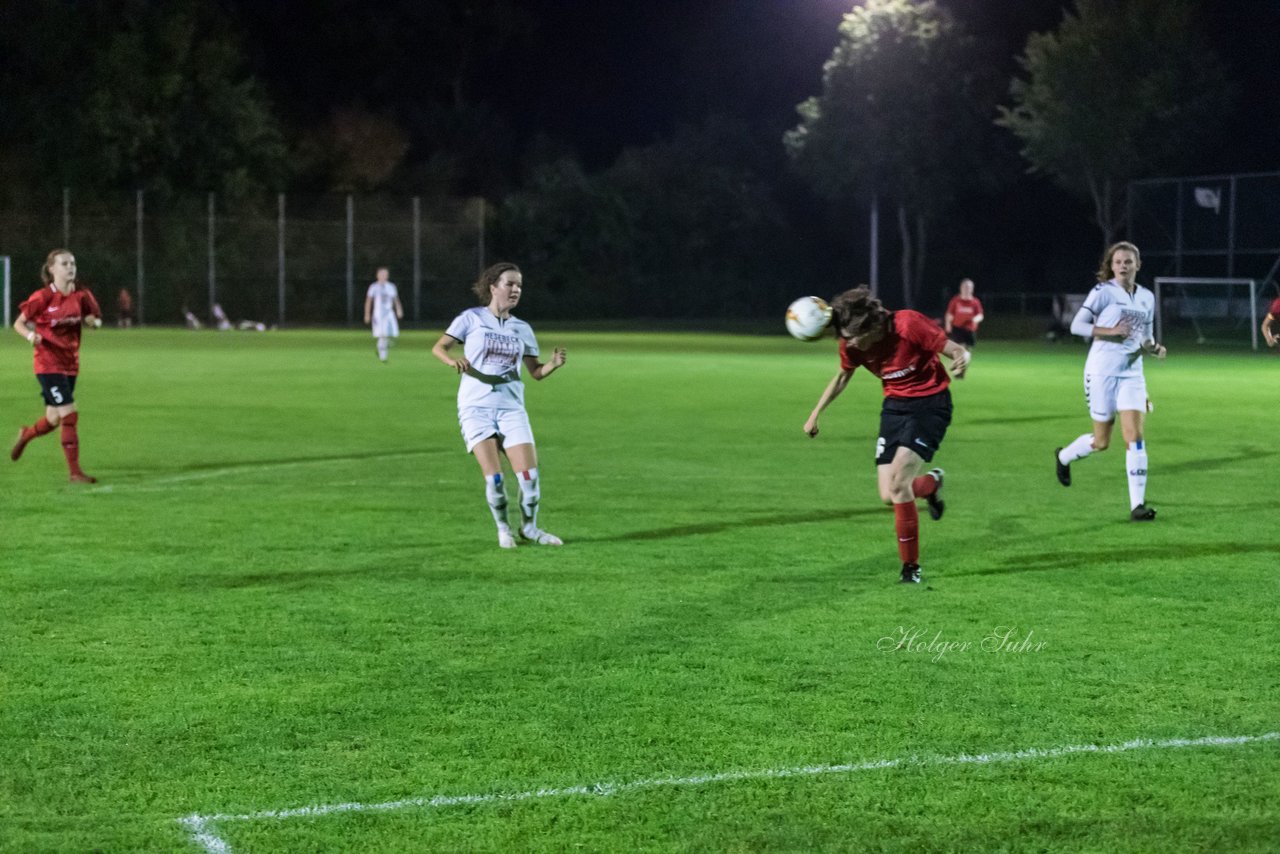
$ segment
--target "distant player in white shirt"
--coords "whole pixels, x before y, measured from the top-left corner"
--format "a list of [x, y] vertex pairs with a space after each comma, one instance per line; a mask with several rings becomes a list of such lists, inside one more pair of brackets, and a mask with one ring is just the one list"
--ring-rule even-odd
[[364, 309], [364, 322], [371, 325], [372, 333], [376, 340], [378, 357], [383, 363], [388, 361], [389, 339], [398, 337], [399, 331], [398, 322], [403, 316], [403, 310], [396, 286], [388, 280], [390, 271], [385, 267], [379, 267], [376, 272], [376, 281], [369, 286]]
[[1099, 283], [1090, 293], [1071, 324], [1071, 333], [1093, 339], [1084, 370], [1085, 397], [1093, 423], [1093, 432], [1080, 436], [1066, 447], [1055, 450], [1056, 474], [1063, 487], [1071, 484], [1070, 463], [1108, 447], [1118, 411], [1126, 446], [1126, 461], [1132, 521], [1151, 521], [1157, 512], [1145, 505], [1148, 459], [1143, 435], [1144, 421], [1148, 406], [1142, 358], [1145, 353], [1163, 360], [1167, 349], [1152, 339], [1155, 299], [1151, 291], [1135, 282], [1140, 265], [1139, 249], [1130, 242], [1118, 242], [1109, 248], [1103, 258], [1097, 277]]
[[[513, 549], [517, 544], [507, 519], [507, 500], [502, 474], [501, 453], [508, 457], [520, 488], [521, 537], [534, 543], [560, 546], [561, 539], [537, 527], [540, 488], [535, 443], [524, 403], [524, 385], [520, 375], [522, 364], [532, 378], [541, 381], [566, 362], [566, 350], [557, 347], [548, 362], [539, 362], [539, 348], [531, 326], [511, 314], [522, 294], [522, 275], [517, 265], [501, 262], [485, 270], [473, 288], [482, 304], [460, 313], [433, 347], [433, 355], [460, 374], [458, 405], [460, 427], [467, 451], [474, 455], [484, 474], [486, 499], [498, 529], [499, 546]], [[450, 353], [460, 343], [464, 350], [457, 359]]]

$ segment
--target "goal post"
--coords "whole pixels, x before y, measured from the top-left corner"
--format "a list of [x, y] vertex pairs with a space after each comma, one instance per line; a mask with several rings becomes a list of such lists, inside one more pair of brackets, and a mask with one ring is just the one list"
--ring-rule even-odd
[[1252, 349], [1259, 350], [1258, 336], [1259, 328], [1258, 283], [1257, 279], [1192, 277], [1157, 277], [1154, 281], [1155, 313], [1154, 322], [1156, 340], [1163, 341], [1172, 328], [1184, 323], [1194, 331], [1196, 343], [1203, 344], [1213, 341], [1239, 342], [1243, 338], [1238, 327], [1247, 321]]

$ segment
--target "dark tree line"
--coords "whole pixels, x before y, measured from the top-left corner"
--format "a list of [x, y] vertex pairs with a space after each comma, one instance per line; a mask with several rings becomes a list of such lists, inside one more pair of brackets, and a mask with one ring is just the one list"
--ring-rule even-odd
[[817, 93], [797, 106], [800, 121], [778, 142], [783, 128], [723, 108], [590, 168], [570, 144], [549, 134], [517, 134], [513, 114], [490, 96], [504, 86], [530, 86], [510, 60], [538, 49], [538, 4], [507, 0], [282, 0], [273, 4], [241, 0], [7, 0], [0, 35], [0, 204], [15, 207], [61, 186], [195, 197], [208, 192], [245, 200], [284, 190], [486, 196], [491, 203], [494, 252], [522, 261], [545, 286], [548, 313], [564, 316], [719, 316], [772, 314], [785, 299], [803, 292], [829, 293], [866, 277], [865, 211], [873, 199], [885, 210], [884, 255], [899, 262], [885, 283], [904, 303], [929, 305], [961, 274], [996, 268], [996, 242], [974, 242], [970, 211], [1002, 205], [1029, 185], [1024, 170], [1044, 175], [1081, 201], [1064, 203], [1062, 219], [1091, 215], [1105, 240], [1118, 233], [1116, 195], [1129, 180], [1185, 167], [1199, 145], [1214, 142], [1214, 113], [1231, 100], [1227, 74], [1204, 41], [1193, 0], [1076, 0], [1052, 32], [1031, 35], [1012, 82], [989, 51], [945, 0], [874, 0], [852, 7], [839, 29]]

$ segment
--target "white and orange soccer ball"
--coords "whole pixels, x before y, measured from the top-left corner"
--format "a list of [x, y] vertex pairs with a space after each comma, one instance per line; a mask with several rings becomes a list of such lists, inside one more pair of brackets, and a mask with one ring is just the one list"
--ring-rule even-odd
[[825, 300], [814, 296], [806, 296], [793, 301], [786, 311], [785, 320], [786, 329], [794, 337], [802, 341], [815, 341], [824, 336], [832, 320], [832, 308]]

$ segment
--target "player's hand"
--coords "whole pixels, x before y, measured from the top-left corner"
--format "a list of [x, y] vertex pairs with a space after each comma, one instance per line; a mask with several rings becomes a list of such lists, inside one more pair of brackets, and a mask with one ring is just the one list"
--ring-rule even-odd
[[817, 417], [811, 416], [806, 422], [803, 428], [804, 432], [811, 438], [815, 438], [819, 432], [819, 427]]
[[552, 356], [550, 363], [557, 368], [564, 365], [567, 359], [567, 353], [565, 348], [562, 347], [553, 349]]
[[92, 328], [100, 328], [102, 324], [101, 318], [96, 316], [86, 316], [83, 321], [83, 325]]
[[29, 340], [33, 347], [38, 346], [42, 343], [43, 339], [39, 332], [32, 331], [31, 335]]
[[956, 379], [963, 379], [967, 371], [971, 357], [969, 350], [961, 349], [960, 354], [951, 361], [951, 374]]
[[471, 365], [467, 359], [465, 357], [454, 360], [453, 365], [458, 374], [462, 374], [466, 373], [471, 369]]

